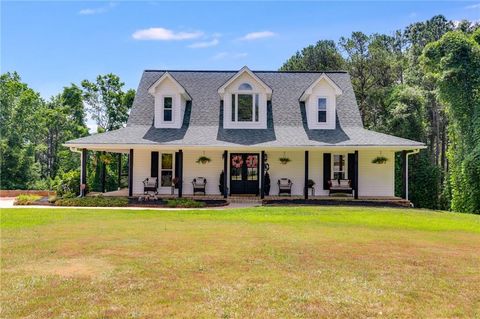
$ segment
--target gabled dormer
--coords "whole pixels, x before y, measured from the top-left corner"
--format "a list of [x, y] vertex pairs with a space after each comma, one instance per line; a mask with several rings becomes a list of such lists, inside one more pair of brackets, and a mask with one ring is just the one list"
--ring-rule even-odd
[[336, 98], [343, 93], [337, 84], [333, 81], [324, 73], [322, 73], [319, 78], [312, 83], [304, 92], [300, 98], [300, 102], [305, 102], [306, 115], [309, 129], [336, 129]]
[[169, 73], [165, 72], [149, 89], [148, 92], [153, 96], [155, 101], [154, 113], [154, 128], [181, 128], [185, 111], [187, 101], [191, 101], [191, 97], [182, 85]]
[[271, 99], [272, 93], [272, 89], [245, 66], [237, 73], [218, 89], [218, 93], [223, 101], [223, 106], [224, 110], [223, 121], [224, 128], [231, 129], [267, 129], [267, 101]]

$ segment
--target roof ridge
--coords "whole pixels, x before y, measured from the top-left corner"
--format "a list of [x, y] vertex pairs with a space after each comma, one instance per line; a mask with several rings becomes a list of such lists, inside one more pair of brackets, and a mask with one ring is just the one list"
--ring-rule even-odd
[[[203, 73], [238, 73], [238, 70], [189, 70], [155, 69], [145, 69], [144, 72], [180, 72]], [[344, 70], [319, 71], [286, 71], [264, 70], [250, 70], [254, 73], [348, 73], [348, 71]]]

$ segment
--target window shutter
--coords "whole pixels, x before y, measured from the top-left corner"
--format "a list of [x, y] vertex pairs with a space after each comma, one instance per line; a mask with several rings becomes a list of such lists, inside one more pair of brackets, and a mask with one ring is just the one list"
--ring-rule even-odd
[[150, 176], [153, 177], [158, 177], [159, 175], [159, 152], [151, 152], [151, 172]]
[[[179, 162], [180, 160], [179, 156], [180, 158], [179, 152], [175, 152], [175, 156], [174, 161], [175, 159], [175, 166], [174, 164], [175, 169], [174, 176], [175, 178], [179, 178], [180, 174], [180, 170], [179, 172], [180, 166]], [[178, 184], [174, 186], [176, 187], [174, 188], [178, 188]]]
[[330, 179], [331, 173], [331, 154], [329, 153], [324, 153], [323, 156], [323, 189], [325, 190], [329, 189], [329, 187], [328, 183]]
[[355, 166], [355, 154], [353, 153], [349, 153], [348, 156], [348, 178], [351, 182], [352, 188], [355, 184], [354, 182], [355, 174], [354, 168]]

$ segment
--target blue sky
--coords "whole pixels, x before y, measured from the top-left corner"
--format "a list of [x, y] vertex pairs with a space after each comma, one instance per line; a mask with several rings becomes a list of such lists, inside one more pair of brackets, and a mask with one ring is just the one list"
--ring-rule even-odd
[[77, 84], [83, 79], [94, 79], [96, 75], [112, 72], [119, 75], [128, 88], [136, 88], [143, 69], [238, 69], [245, 65], [253, 69], [275, 70], [297, 50], [320, 39], [337, 39], [358, 30], [367, 33], [390, 33], [413, 22], [427, 19], [436, 14], [444, 14], [448, 19], [459, 20], [465, 18], [471, 20], [480, 20], [480, 1], [466, 2], [245, 2], [108, 2], [93, 1], [85, 2], [64, 1], [47, 2], [1, 2], [1, 72], [18, 71], [22, 79], [46, 98], [61, 91], [62, 87], [72, 82]]

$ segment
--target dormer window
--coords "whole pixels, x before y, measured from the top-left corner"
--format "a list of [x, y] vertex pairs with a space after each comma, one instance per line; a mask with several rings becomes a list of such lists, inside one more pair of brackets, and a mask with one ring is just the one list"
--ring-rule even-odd
[[318, 101], [318, 122], [321, 123], [326, 123], [327, 121], [327, 98], [323, 97], [319, 97], [317, 103]]
[[[259, 94], [255, 93], [250, 94], [238, 93], [236, 94], [232, 94], [231, 121], [234, 122], [259, 122]], [[249, 83], [244, 83], [239, 86], [239, 91], [246, 90], [244, 91], [253, 90]]]
[[303, 93], [300, 97], [300, 102], [304, 102], [308, 127], [310, 129], [336, 129], [336, 101], [337, 97], [343, 94], [339, 86], [323, 72]]
[[155, 103], [154, 114], [154, 127], [159, 128], [181, 128], [183, 123], [187, 102], [192, 100], [190, 96], [183, 86], [168, 72], [166, 72], [147, 90], [154, 98]]
[[166, 122], [172, 122], [173, 120], [173, 97], [169, 96], [165, 96], [163, 99], [163, 121]]
[[272, 98], [272, 89], [255, 74], [246, 67], [244, 67], [234, 75], [217, 90], [223, 102], [223, 127], [227, 129], [267, 129], [267, 102]]

